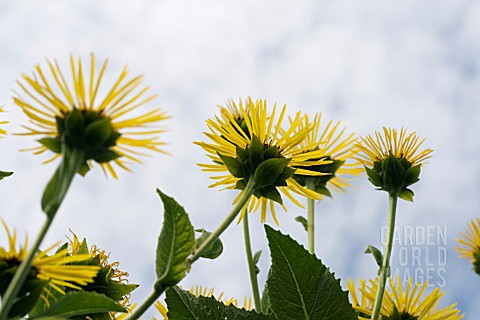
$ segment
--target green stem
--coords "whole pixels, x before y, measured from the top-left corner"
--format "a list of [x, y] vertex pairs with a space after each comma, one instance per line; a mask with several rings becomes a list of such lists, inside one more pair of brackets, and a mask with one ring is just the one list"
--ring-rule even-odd
[[382, 267], [380, 271], [380, 277], [376, 297], [372, 314], [371, 320], [378, 320], [379, 318], [381, 308], [384, 294], [387, 277], [389, 276], [390, 271], [390, 267], [389, 263], [393, 244], [393, 238], [394, 232], [396, 211], [397, 201], [398, 198], [396, 194], [389, 194], [389, 216], [388, 235]]
[[64, 149], [65, 151], [62, 161], [45, 189], [42, 199], [42, 209], [47, 215], [47, 219], [39, 233], [33, 245], [30, 249], [27, 255], [18, 268], [3, 297], [2, 306], [0, 313], [0, 320], [7, 319], [13, 304], [30, 271], [32, 263], [41, 244], [52, 223], [57, 212], [70, 186], [77, 171], [84, 161], [84, 152], [76, 150], [69, 151], [68, 149]]
[[230, 213], [227, 217], [213, 233], [198, 247], [194, 253], [189, 259], [191, 263], [197, 260], [201, 255], [210, 245], [214, 241], [218, 238], [235, 219], [238, 215], [253, 193], [253, 191], [255, 188], [255, 183], [253, 178], [250, 178], [245, 188], [242, 193], [242, 195]]
[[161, 295], [165, 290], [166, 288], [162, 287], [160, 282], [164, 279], [160, 279], [158, 280], [157, 280], [154, 286], [155, 289], [153, 293], [137, 308], [135, 310], [128, 318], [129, 319], [138, 319], [155, 302]]
[[[195, 251], [189, 259], [190, 264], [192, 264], [201, 257], [202, 253], [209, 248], [209, 247], [227, 228], [236, 218], [253, 193], [255, 187], [255, 183], [253, 177], [249, 179], [249, 180], [239, 200], [225, 220], [220, 225]], [[127, 318], [129, 320], [138, 319], [155, 301], [167, 288], [162, 285], [162, 279], [157, 279], [157, 280], [154, 286], [154, 292], [138, 307], [134, 313]]]
[[262, 313], [262, 308], [257, 278], [257, 274], [255, 270], [255, 266], [252, 253], [250, 237], [249, 229], [248, 214], [247, 209], [243, 218], [243, 231], [245, 244], [246, 254], [250, 278], [256, 311]]
[[[309, 253], [314, 254], [315, 232], [315, 200], [313, 199], [307, 198], [307, 207], [308, 217], [307, 221], [308, 243], [308, 247]], [[311, 190], [315, 191], [315, 187], [313, 179], [307, 177], [306, 182], [306, 187]]]

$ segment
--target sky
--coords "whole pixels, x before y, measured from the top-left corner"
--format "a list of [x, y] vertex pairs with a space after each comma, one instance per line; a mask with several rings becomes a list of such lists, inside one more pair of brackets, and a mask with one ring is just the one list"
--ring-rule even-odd
[[[33, 138], [15, 135], [28, 120], [10, 98], [21, 73], [31, 73], [35, 64], [45, 65], [45, 59], [56, 59], [66, 69], [70, 53], [86, 60], [93, 51], [99, 61], [109, 58], [106, 81], [114, 79], [126, 63], [132, 76], [143, 74], [151, 92], [160, 95], [147, 108], [161, 107], [173, 117], [164, 123], [168, 130], [161, 138], [169, 155], [157, 154], [132, 167], [133, 173], [121, 172], [118, 181], [105, 177], [98, 166], [85, 177], [76, 178], [44, 242], [45, 247], [70, 236], [69, 229], [110, 253], [110, 260], [120, 262], [120, 269], [130, 272], [130, 282], [141, 285], [132, 295], [132, 302], [141, 302], [149, 295], [155, 275], [155, 247], [163, 220], [163, 210], [156, 188], [173, 197], [187, 210], [195, 227], [213, 231], [229, 211], [236, 192], [208, 188], [211, 179], [195, 163], [209, 161], [202, 150], [191, 142], [205, 140], [206, 119], [218, 114], [218, 106], [230, 99], [265, 98], [269, 106], [287, 104], [288, 114], [322, 112], [324, 119], [340, 120], [347, 130], [362, 137], [386, 126], [394, 128], [404, 127], [426, 139], [423, 146], [434, 150], [433, 156], [422, 169], [421, 181], [414, 186], [415, 203], [399, 202], [396, 240], [392, 268], [419, 281], [428, 279], [445, 291], [442, 307], [456, 302], [468, 320], [480, 310], [479, 277], [473, 273], [468, 262], [457, 258], [455, 239], [471, 219], [479, 216], [480, 81], [480, 3], [473, 1], [310, 1], [157, 1], [0, 1], [0, 105], [7, 111], [0, 116], [10, 122], [6, 127], [10, 135], [0, 140], [0, 169], [16, 173], [0, 183], [0, 217], [21, 235], [28, 233], [31, 240], [45, 220], [40, 208], [41, 193], [57, 164], [42, 165], [48, 155], [37, 156], [17, 150], [37, 145]], [[340, 278], [345, 289], [346, 279], [372, 278], [377, 274], [373, 258], [362, 253], [368, 244], [383, 246], [382, 231], [387, 222], [388, 196], [374, 189], [364, 177], [360, 177], [346, 194], [338, 194], [317, 204], [316, 254]], [[198, 261], [181, 284], [184, 288], [202, 285], [241, 299], [250, 293], [241, 226], [234, 224], [223, 234], [224, 252], [219, 259]], [[250, 223], [254, 251], [262, 250], [259, 281], [263, 289], [270, 261], [263, 227], [258, 214], [253, 214]], [[304, 245], [307, 235], [293, 218], [306, 212], [288, 205], [288, 212], [277, 211], [281, 230]], [[0, 240], [5, 245], [5, 235], [1, 230]]]

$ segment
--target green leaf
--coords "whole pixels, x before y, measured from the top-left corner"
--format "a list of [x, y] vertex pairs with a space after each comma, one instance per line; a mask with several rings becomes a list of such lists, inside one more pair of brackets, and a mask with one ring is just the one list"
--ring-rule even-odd
[[381, 187], [382, 185], [382, 180], [378, 172], [365, 166], [364, 167], [366, 172], [368, 176], [369, 180], [373, 185], [377, 187]]
[[258, 266], [258, 263], [261, 256], [262, 251], [260, 250], [258, 251], [254, 254], [253, 261], [255, 272], [257, 274], [261, 273], [260, 272], [260, 270]]
[[391, 193], [398, 194], [402, 188], [406, 179], [405, 170], [400, 160], [396, 158], [392, 153], [382, 162], [382, 167], [384, 168], [383, 185], [387, 192]]
[[[202, 253], [199, 257], [210, 259], [215, 259], [221, 255], [223, 251], [223, 245], [220, 239], [221, 238], [218, 238], [210, 244]], [[200, 232], [201, 234], [196, 240], [196, 248], [199, 248], [204, 241], [211, 235], [211, 232], [209, 232], [203, 229], [197, 229], [196, 232]]]
[[401, 199], [408, 201], [413, 202], [414, 195], [413, 191], [407, 188], [403, 188], [398, 195]]
[[250, 145], [248, 147], [249, 155], [253, 165], [253, 168], [255, 168], [264, 160], [263, 149], [263, 145], [260, 141], [258, 137], [255, 135], [253, 135], [251, 141]]
[[44, 288], [48, 285], [48, 281], [34, 279], [30, 280], [27, 280], [23, 285], [21, 289], [21, 295], [17, 297], [11, 308], [9, 312], [9, 317], [21, 317], [25, 315], [33, 309], [38, 301], [41, 300], [40, 297]]
[[232, 157], [223, 155], [219, 153], [217, 153], [220, 158], [229, 171], [234, 177], [239, 178], [243, 178], [243, 166], [241, 162], [237, 159]]
[[236, 154], [238, 158], [242, 161], [245, 161], [249, 156], [249, 151], [243, 148], [236, 146]]
[[333, 273], [318, 259], [290, 237], [265, 225], [268, 240], [271, 253], [272, 264], [267, 281], [268, 294], [271, 307], [277, 319], [296, 319], [349, 320], [358, 320], [358, 315], [349, 302], [348, 293], [342, 290], [339, 279], [335, 278]]
[[40, 138], [42, 139], [36, 140], [48, 149], [56, 153], [61, 153], [61, 142], [59, 137], [58, 136], [54, 138], [50, 137]]
[[112, 133], [112, 128], [111, 121], [109, 117], [101, 118], [94, 121], [87, 126], [85, 130], [85, 138], [86, 142], [89, 147], [99, 147], [103, 145], [109, 138]]
[[376, 262], [380, 269], [378, 271], [378, 274], [380, 274], [380, 270], [382, 268], [383, 262], [383, 255], [379, 249], [372, 245], [368, 245], [368, 246], [364, 253], [368, 254], [372, 254]]
[[420, 180], [419, 177], [421, 169], [421, 165], [419, 164], [420, 165], [413, 166], [409, 168], [406, 172], [406, 180], [405, 182], [406, 186], [412, 185]]
[[60, 297], [60, 298], [51, 304], [50, 308], [42, 312], [31, 318], [32, 319], [43, 319], [49, 317], [67, 318], [79, 315], [83, 315], [107, 312], [124, 312], [128, 311], [113, 300], [104, 295], [93, 292], [77, 291], [76, 292], [72, 292]]
[[283, 201], [281, 195], [275, 186], [268, 186], [268, 187], [262, 188], [258, 190], [261, 196], [268, 199], [272, 200], [280, 204], [283, 204]]
[[272, 317], [243, 309], [237, 308], [231, 304], [227, 306], [213, 297], [208, 297], [200, 296], [197, 298], [189, 292], [176, 287], [172, 287], [167, 290], [166, 295], [166, 302], [169, 310], [167, 314], [170, 319], [180, 319], [185, 320], [189, 319], [204, 320], [222, 320], [226, 319], [245, 320], [264, 320], [273, 319]]
[[295, 219], [295, 221], [299, 222], [304, 227], [305, 231], [308, 231], [308, 223], [307, 219], [302, 216], [297, 216]]
[[279, 150], [277, 146], [270, 146], [264, 150], [264, 159], [266, 160], [272, 158], [278, 158], [279, 156]]
[[189, 219], [188, 215], [182, 207], [172, 198], [166, 195], [158, 189], [156, 190], [164, 204], [164, 220], [160, 236], [159, 235], [156, 258], [156, 273], [162, 284], [169, 286], [177, 283], [184, 278], [190, 268], [190, 264], [187, 257], [193, 253], [195, 249], [195, 241], [194, 230]]
[[109, 149], [91, 149], [87, 151], [86, 155], [86, 159], [91, 159], [99, 163], [104, 163], [109, 162], [120, 157], [121, 157], [121, 155], [114, 151]]
[[315, 187], [315, 191], [318, 193], [326, 196], [332, 198], [332, 195], [329, 189], [327, 188], [325, 184], [322, 184]]
[[258, 187], [264, 187], [272, 184], [276, 179], [284, 170], [288, 165], [291, 159], [287, 158], [273, 158], [264, 161], [258, 166], [254, 174], [254, 179]]

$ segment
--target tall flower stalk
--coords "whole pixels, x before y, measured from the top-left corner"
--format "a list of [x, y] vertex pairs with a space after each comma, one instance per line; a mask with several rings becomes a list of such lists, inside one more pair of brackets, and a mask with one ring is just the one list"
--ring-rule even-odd
[[[314, 148], [310, 150], [324, 149], [325, 159], [332, 162], [308, 168], [312, 171], [316, 171], [323, 174], [318, 176], [304, 175], [300, 173], [296, 173], [292, 176], [297, 182], [308, 189], [316, 192], [325, 196], [332, 197], [332, 190], [338, 192], [345, 192], [347, 187], [351, 187], [349, 179], [345, 176], [360, 174], [362, 170], [357, 163], [347, 163], [353, 157], [354, 151], [353, 145], [356, 139], [354, 133], [347, 134], [345, 126], [342, 129], [340, 120], [336, 122], [330, 121], [325, 125], [322, 119], [322, 114], [316, 114], [312, 120], [305, 116], [300, 128], [306, 126], [312, 126], [313, 128], [307, 136], [305, 140], [298, 145], [297, 149]], [[308, 248], [309, 252], [313, 254], [315, 250], [315, 199], [307, 198], [307, 220]]]
[[419, 151], [418, 150], [424, 140], [420, 140], [415, 132], [411, 133], [407, 135], [406, 130], [402, 128], [399, 133], [396, 129], [383, 128], [383, 136], [380, 132], [375, 132], [375, 137], [369, 136], [360, 139], [355, 145], [360, 152], [354, 156], [360, 163], [364, 164], [365, 170], [371, 183], [380, 190], [386, 191], [389, 196], [389, 211], [388, 228], [387, 232], [388, 236], [384, 253], [380, 267], [378, 288], [371, 316], [371, 320], [378, 320], [379, 318], [387, 278], [390, 274], [390, 262], [395, 224], [397, 201], [399, 197], [408, 201], [413, 201], [413, 191], [409, 189], [411, 185], [419, 181], [420, 170], [423, 161], [429, 158], [432, 150], [426, 149]]
[[47, 61], [49, 73], [45, 73], [39, 65], [36, 66], [32, 76], [22, 75], [22, 80], [16, 81], [23, 94], [15, 93], [14, 101], [30, 119], [32, 126], [23, 126], [27, 131], [23, 135], [42, 136], [39, 140], [40, 146], [30, 149], [37, 153], [42, 153], [48, 150], [55, 154], [47, 163], [61, 156], [62, 161], [47, 185], [43, 194], [41, 204], [47, 218], [36, 239], [11, 282], [5, 294], [0, 319], [5, 319], [15, 298], [27, 276], [34, 257], [42, 241], [51, 225], [76, 173], [83, 175], [87, 173], [94, 162], [98, 163], [105, 173], [118, 178], [112, 163], [123, 169], [129, 170], [125, 159], [135, 162], [141, 162], [136, 157], [143, 154], [137, 150], [163, 151], [159, 148], [163, 143], [158, 140], [158, 134], [164, 131], [158, 124], [169, 117], [159, 109], [140, 113], [138, 108], [154, 99], [155, 95], [145, 96], [148, 87], [139, 89], [143, 77], [138, 76], [128, 80], [126, 67], [101, 101], [97, 100], [99, 93], [104, 90], [100, 85], [107, 66], [107, 59], [96, 73], [95, 56], [91, 54], [89, 72], [85, 72], [81, 60], [70, 57], [71, 81], [74, 86], [69, 86], [67, 79], [56, 61]]

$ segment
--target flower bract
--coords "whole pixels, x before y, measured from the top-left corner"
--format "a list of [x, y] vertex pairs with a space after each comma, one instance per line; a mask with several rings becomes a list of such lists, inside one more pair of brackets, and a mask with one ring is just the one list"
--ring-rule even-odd
[[158, 135], [165, 130], [158, 124], [169, 117], [158, 108], [142, 112], [141, 107], [154, 99], [155, 95], [145, 95], [149, 87], [141, 87], [142, 76], [129, 78], [127, 68], [123, 69], [113, 85], [108, 89], [101, 86], [107, 66], [107, 59], [97, 71], [95, 57], [92, 53], [88, 69], [84, 69], [81, 59], [70, 58], [70, 76], [64, 73], [56, 60], [47, 62], [47, 69], [36, 65], [31, 76], [23, 74], [21, 80], [16, 81], [22, 93], [15, 93], [14, 101], [30, 119], [30, 125], [23, 126], [27, 131], [21, 135], [39, 136], [40, 146], [29, 149], [38, 154], [50, 150], [56, 154], [48, 162], [62, 155], [67, 148], [83, 151], [85, 161], [79, 173], [86, 174], [93, 162], [97, 162], [105, 172], [117, 179], [115, 166], [128, 170], [127, 162], [140, 162], [139, 156], [145, 155], [144, 150], [163, 152], [160, 148], [164, 143], [158, 140]]
[[[267, 209], [269, 206], [274, 221], [278, 224], [274, 208], [275, 201], [284, 207], [282, 194], [298, 206], [303, 207], [300, 203], [292, 194], [296, 194], [318, 200], [323, 197], [319, 193], [309, 190], [292, 178], [293, 174], [316, 176], [329, 174], [310, 170], [312, 166], [328, 164], [333, 161], [325, 160], [325, 154], [323, 149], [315, 149], [309, 145], [298, 147], [309, 135], [314, 125], [301, 126], [304, 118], [299, 111], [291, 120], [288, 128], [281, 128], [285, 116], [286, 106], [281, 109], [278, 115], [276, 105], [272, 108], [271, 114], [267, 113], [267, 104], [265, 100], [253, 100], [249, 98], [244, 102], [236, 103], [230, 102], [228, 106], [221, 109], [221, 115], [206, 121], [209, 129], [205, 134], [210, 142], [194, 142], [204, 149], [213, 163], [199, 164], [204, 170], [215, 173], [211, 178], [217, 181], [209, 187], [223, 186], [227, 189], [235, 189], [244, 190], [248, 182], [253, 178], [255, 185], [253, 196], [246, 205], [249, 211], [256, 211], [261, 207], [261, 221], [265, 222]], [[242, 210], [240, 220], [246, 211]], [[236, 200], [240, 199], [241, 193]]]
[[386, 191], [392, 195], [398, 196], [404, 200], [413, 201], [413, 191], [407, 187], [419, 181], [420, 170], [423, 162], [427, 159], [431, 157], [432, 150], [428, 149], [418, 150], [424, 141], [419, 139], [418, 135], [414, 132], [407, 134], [406, 129], [397, 130], [383, 127], [383, 134], [376, 131], [374, 137], [369, 135], [360, 139], [355, 145], [358, 150], [354, 158], [364, 165], [370, 182], [380, 190]]
[[480, 276], [480, 218], [476, 218], [469, 223], [466, 233], [460, 233], [461, 237], [457, 239], [457, 240], [461, 246], [456, 247], [456, 251], [457, 251], [460, 257], [466, 259], [472, 263], [474, 271]]
[[[427, 295], [425, 293], [428, 283], [413, 285], [411, 277], [404, 288], [400, 279], [397, 275], [396, 281], [389, 277], [390, 288], [385, 291], [380, 313], [380, 319], [385, 320], [452, 320], [463, 319], [465, 316], [460, 314], [460, 310], [456, 309], [454, 304], [441, 308], [440, 303], [440, 299], [444, 293], [437, 288]], [[354, 281], [349, 278], [347, 285], [350, 292], [353, 307], [359, 312], [359, 320], [369, 320], [371, 317], [376, 295], [378, 288], [378, 278], [375, 280], [360, 280], [359, 284], [358, 293]]]

